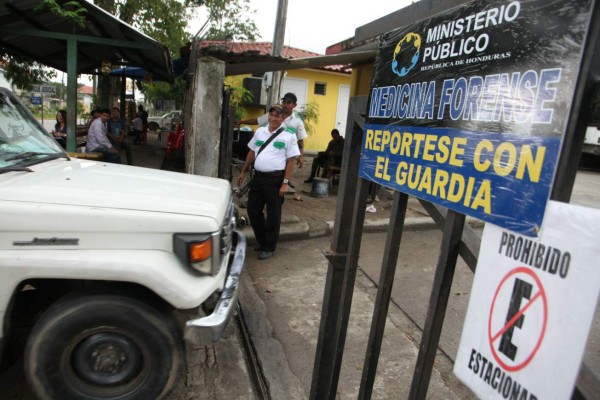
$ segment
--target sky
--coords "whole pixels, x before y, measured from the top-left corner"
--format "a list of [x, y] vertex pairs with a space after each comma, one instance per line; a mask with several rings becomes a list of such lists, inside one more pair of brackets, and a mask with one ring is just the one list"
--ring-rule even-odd
[[[406, 0], [288, 0], [288, 7], [284, 45], [324, 54], [327, 47], [354, 36], [356, 28], [371, 22], [379, 18], [409, 5], [416, 1]], [[275, 24], [278, 0], [250, 0], [250, 8], [256, 10], [253, 18], [260, 33], [259, 41], [272, 42]], [[202, 18], [198, 17], [192, 21], [189, 31], [195, 34], [202, 24]]]

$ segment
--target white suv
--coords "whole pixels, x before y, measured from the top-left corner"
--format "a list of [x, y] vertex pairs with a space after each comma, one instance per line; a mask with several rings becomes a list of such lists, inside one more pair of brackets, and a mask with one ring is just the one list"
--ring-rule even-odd
[[[15, 349], [23, 349], [25, 374], [37, 396], [47, 399], [153, 399], [166, 395], [176, 382], [185, 360], [184, 339], [196, 344], [207, 344], [219, 339], [236, 306], [237, 289], [246, 251], [246, 239], [234, 231], [235, 222], [230, 183], [220, 179], [70, 158], [9, 90], [0, 89], [0, 356], [16, 358]], [[190, 320], [181, 323], [184, 313]]]
[[178, 121], [181, 114], [181, 110], [175, 110], [165, 114], [161, 116], [149, 117], [148, 120], [148, 129], [151, 131], [155, 131], [159, 129], [170, 129], [172, 124]]

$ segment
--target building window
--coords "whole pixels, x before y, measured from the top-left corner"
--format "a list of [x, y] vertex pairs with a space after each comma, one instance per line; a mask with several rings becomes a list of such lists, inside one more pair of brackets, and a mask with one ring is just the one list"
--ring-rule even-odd
[[314, 94], [319, 95], [325, 95], [326, 93], [326, 83], [322, 83], [316, 82], [314, 86]]

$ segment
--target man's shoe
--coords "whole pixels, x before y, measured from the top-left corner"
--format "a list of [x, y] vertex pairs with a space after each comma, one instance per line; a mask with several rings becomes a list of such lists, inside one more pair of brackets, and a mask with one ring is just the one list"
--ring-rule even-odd
[[258, 259], [261, 260], [265, 260], [273, 256], [274, 254], [274, 252], [268, 251], [261, 251], [258, 256]]
[[307, 178], [305, 181], [304, 179], [304, 183], [309, 183], [313, 182], [314, 178], [312, 177]]
[[255, 252], [259, 252], [262, 251], [262, 245], [258, 244], [256, 244], [253, 249]]

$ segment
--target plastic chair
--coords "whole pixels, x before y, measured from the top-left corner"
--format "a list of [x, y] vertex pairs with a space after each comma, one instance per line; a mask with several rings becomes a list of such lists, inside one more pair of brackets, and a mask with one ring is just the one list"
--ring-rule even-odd
[[184, 134], [183, 127], [181, 123], [179, 123], [175, 131], [169, 133], [167, 140], [167, 146], [165, 156], [165, 160], [169, 160], [171, 152], [181, 149], [183, 145]]

